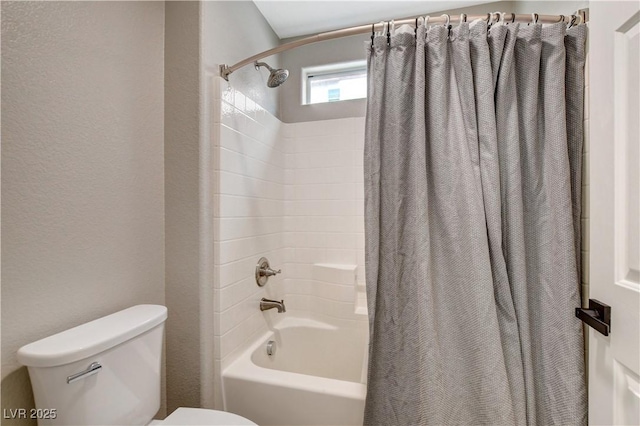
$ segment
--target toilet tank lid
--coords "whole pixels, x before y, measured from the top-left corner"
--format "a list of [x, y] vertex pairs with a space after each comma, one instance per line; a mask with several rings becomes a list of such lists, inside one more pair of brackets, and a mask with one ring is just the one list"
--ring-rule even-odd
[[19, 348], [17, 355], [18, 360], [21, 364], [31, 367], [52, 367], [66, 364], [93, 356], [135, 337], [151, 329], [164, 322], [167, 317], [167, 307], [159, 305], [137, 305], [42, 339]]

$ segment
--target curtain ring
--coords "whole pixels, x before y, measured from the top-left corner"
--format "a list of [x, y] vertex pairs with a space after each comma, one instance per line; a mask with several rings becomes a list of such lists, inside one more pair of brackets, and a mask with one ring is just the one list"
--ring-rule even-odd
[[391, 34], [390, 31], [390, 21], [387, 21], [387, 45], [390, 45]]
[[467, 22], [467, 15], [465, 13], [461, 13], [460, 16], [459, 21], [459, 25], [460, 25]]
[[511, 23], [515, 23], [516, 18], [516, 14], [515, 13], [511, 13]]
[[375, 24], [372, 23], [372, 28], [371, 37], [372, 49], [373, 47], [375, 31]]
[[574, 25], [577, 19], [576, 15], [573, 15], [572, 13], [571, 18], [571, 22], [570, 20], [568, 28], [572, 28]]
[[538, 20], [538, 14], [536, 13], [532, 13], [531, 16], [532, 16], [532, 20], [531, 20], [530, 24], [537, 24]]
[[442, 17], [446, 17], [446, 21], [444, 26], [448, 31], [447, 37], [449, 38], [450, 34], [451, 34], [450, 15], [446, 14], [444, 14], [440, 16]]
[[498, 12], [492, 12], [494, 13], [489, 13], [488, 29], [490, 29], [495, 22], [496, 14], [499, 18], [500, 13]]
[[430, 17], [430, 15], [426, 15], [424, 19], [424, 23], [425, 29], [429, 30], [428, 29], [428, 24]]
[[500, 23], [504, 24], [504, 18], [506, 14], [505, 12], [499, 13], [501, 12], [497, 12], [500, 14], [499, 24]]

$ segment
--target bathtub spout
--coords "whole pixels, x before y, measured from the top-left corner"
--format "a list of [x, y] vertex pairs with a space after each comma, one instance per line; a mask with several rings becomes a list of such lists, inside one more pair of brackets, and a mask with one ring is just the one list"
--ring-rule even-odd
[[279, 301], [262, 298], [260, 302], [260, 310], [263, 311], [274, 308], [277, 308], [278, 313], [281, 313], [286, 312], [285, 306], [283, 300]]

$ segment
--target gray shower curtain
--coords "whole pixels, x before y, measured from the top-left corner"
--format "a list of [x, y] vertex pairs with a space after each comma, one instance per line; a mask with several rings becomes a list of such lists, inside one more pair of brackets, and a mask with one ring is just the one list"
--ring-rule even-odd
[[582, 25], [567, 30], [565, 25], [517, 24], [495, 26], [488, 32], [486, 22], [456, 25], [450, 32], [442, 25], [392, 35], [376, 36], [368, 46], [368, 97], [365, 142], [365, 192], [366, 268], [370, 334], [368, 386], [365, 413], [365, 425], [585, 425], [587, 417], [582, 327], [573, 310], [580, 305], [580, 184], [583, 131], [583, 98], [586, 27]]

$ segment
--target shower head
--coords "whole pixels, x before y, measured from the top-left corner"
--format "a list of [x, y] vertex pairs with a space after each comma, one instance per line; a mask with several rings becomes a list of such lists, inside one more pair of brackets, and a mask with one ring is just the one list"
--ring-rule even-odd
[[285, 69], [274, 69], [267, 64], [263, 62], [258, 62], [256, 61], [254, 65], [257, 70], [262, 66], [266, 68], [271, 72], [267, 81], [267, 86], [271, 88], [277, 87], [284, 83], [287, 79], [289, 75], [289, 71]]

